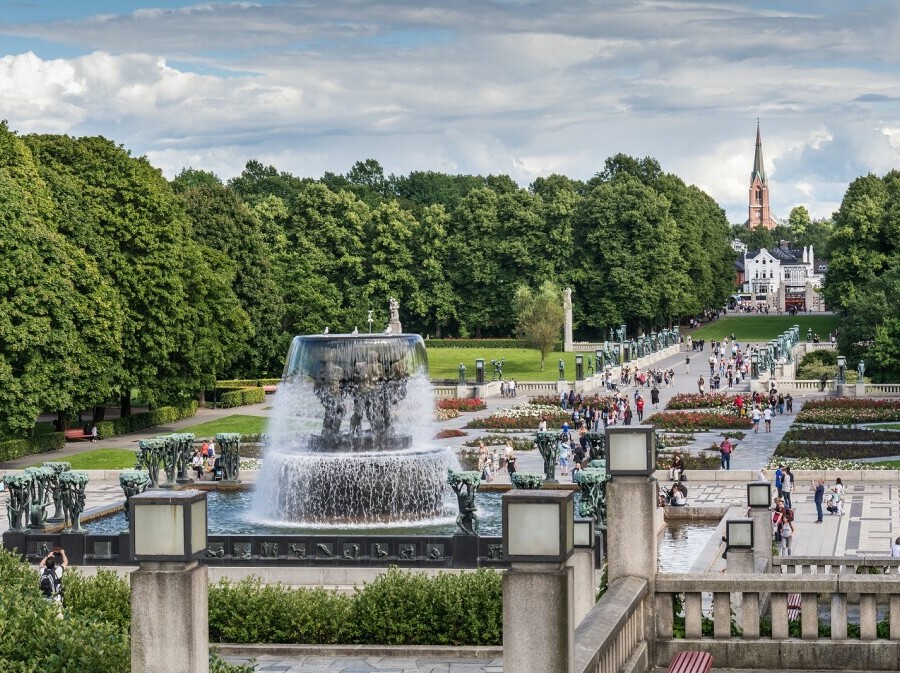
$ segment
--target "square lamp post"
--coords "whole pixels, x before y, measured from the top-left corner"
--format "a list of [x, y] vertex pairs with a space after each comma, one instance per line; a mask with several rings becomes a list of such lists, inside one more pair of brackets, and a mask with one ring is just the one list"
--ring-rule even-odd
[[759, 377], [759, 357], [758, 353], [754, 352], [750, 356], [751, 362], [751, 379]]
[[503, 556], [511, 562], [563, 564], [572, 554], [574, 547], [574, 491], [536, 490], [513, 490], [504, 494], [502, 501]]
[[837, 382], [841, 384], [844, 384], [846, 380], [845, 378], [846, 374], [846, 356], [837, 356], [838, 375]]
[[577, 549], [581, 548], [586, 549], [593, 549], [595, 546], [595, 520], [592, 518], [586, 518], [576, 517], [574, 520], [574, 547]]
[[751, 550], [753, 546], [753, 519], [735, 519], [726, 521], [726, 545], [729, 551], [736, 550]]
[[654, 472], [656, 464], [656, 445], [654, 427], [641, 426], [607, 427], [606, 432], [606, 470], [611, 477], [620, 476], [649, 476]]
[[168, 493], [157, 491], [147, 492], [133, 496], [130, 500], [130, 531], [132, 557], [138, 561], [179, 562], [186, 563], [203, 557], [207, 548], [207, 501], [205, 492], [189, 490]]
[[[170, 492], [153, 491], [133, 496], [130, 500], [130, 543], [132, 555], [139, 563], [139, 568], [131, 573], [131, 673], [209, 673], [208, 610], [208, 575], [206, 566], [198, 562], [207, 551], [207, 505], [206, 492], [187, 490]], [[191, 634], [190, 638], [175, 638], [172, 634]]]
[[485, 375], [484, 377], [485, 369], [485, 360], [480, 358], [475, 360], [476, 376], [476, 385], [483, 385], [485, 381]]
[[576, 380], [584, 380], [584, 355], [576, 355], [575, 360]]
[[752, 482], [747, 484], [747, 500], [749, 508], [759, 508], [768, 509], [771, 504], [771, 483], [767, 481], [763, 482]]

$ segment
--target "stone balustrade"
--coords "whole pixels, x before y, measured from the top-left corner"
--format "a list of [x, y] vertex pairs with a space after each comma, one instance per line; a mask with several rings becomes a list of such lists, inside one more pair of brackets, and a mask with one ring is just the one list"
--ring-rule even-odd
[[897, 574], [900, 569], [900, 558], [893, 558], [889, 556], [862, 556], [816, 557], [788, 556], [773, 558], [773, 572], [777, 574], [855, 575], [861, 572], [865, 574], [872, 570], [879, 572], [889, 569], [890, 573]]
[[645, 672], [650, 667], [649, 652], [645, 637], [645, 602], [648, 598], [648, 585], [646, 581], [631, 577], [618, 580], [611, 584], [601, 600], [588, 613], [575, 630], [574, 672], [579, 673], [615, 673], [626, 671]]
[[[655, 666], [666, 666], [674, 654], [684, 649], [700, 649], [712, 653], [717, 668], [778, 668], [786, 670], [812, 669], [897, 670], [900, 662], [900, 582], [895, 576], [835, 574], [733, 575], [661, 574], [656, 577], [656, 627]], [[788, 615], [789, 594], [800, 594], [802, 606], [800, 614], [800, 638], [791, 637]], [[848, 638], [848, 604], [858, 609], [859, 638]], [[683, 594], [683, 637], [675, 631], [675, 597]], [[878, 633], [878, 605], [885, 606], [891, 623], [888, 632]], [[767, 604], [771, 615], [771, 633], [763, 633], [760, 627], [761, 608]], [[711, 597], [712, 611], [711, 615], [703, 614], [704, 597]], [[712, 634], [703, 628], [704, 619], [712, 619]]]

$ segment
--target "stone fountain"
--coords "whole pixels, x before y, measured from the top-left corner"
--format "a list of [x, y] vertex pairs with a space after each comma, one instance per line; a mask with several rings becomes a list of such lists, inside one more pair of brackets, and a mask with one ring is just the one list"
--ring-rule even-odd
[[424, 344], [420, 335], [385, 333], [342, 335], [327, 334], [295, 337], [289, 351], [282, 382], [275, 397], [263, 467], [255, 490], [253, 514], [260, 519], [288, 524], [329, 525], [375, 525], [432, 519], [442, 513], [448, 493], [445, 477], [451, 462], [451, 452], [431, 445], [433, 402]]

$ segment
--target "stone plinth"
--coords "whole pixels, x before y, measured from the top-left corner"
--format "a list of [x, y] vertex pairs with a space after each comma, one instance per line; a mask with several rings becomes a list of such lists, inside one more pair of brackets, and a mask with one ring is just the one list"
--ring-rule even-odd
[[520, 673], [574, 673], [574, 628], [575, 624], [574, 569], [569, 566], [547, 568], [548, 564], [515, 564], [503, 576], [503, 669]]
[[209, 673], [208, 609], [208, 581], [207, 568], [197, 563], [153, 563], [143, 562], [138, 570], [131, 573], [131, 653], [133, 673]]
[[576, 548], [566, 564], [574, 570], [574, 624], [578, 625], [594, 605], [597, 592], [597, 583], [595, 565], [595, 550], [590, 548]]

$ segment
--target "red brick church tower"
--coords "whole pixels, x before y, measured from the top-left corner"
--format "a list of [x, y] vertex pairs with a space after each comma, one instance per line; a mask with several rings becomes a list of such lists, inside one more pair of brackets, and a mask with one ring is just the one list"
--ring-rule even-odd
[[770, 215], [768, 182], [764, 166], [759, 122], [757, 128], [755, 156], [749, 191], [749, 209], [747, 227], [752, 228], [762, 225], [771, 230], [778, 224]]

